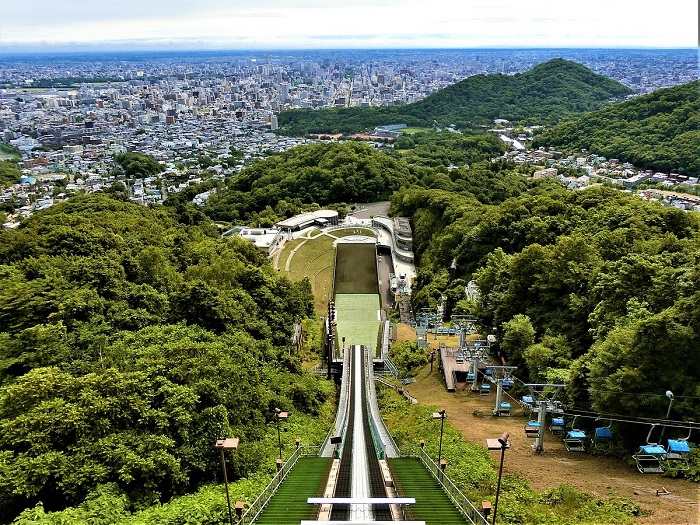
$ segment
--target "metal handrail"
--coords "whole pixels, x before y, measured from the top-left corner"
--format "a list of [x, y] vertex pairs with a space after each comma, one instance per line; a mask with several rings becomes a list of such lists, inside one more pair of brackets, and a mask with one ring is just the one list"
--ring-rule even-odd
[[340, 425], [338, 425], [338, 415], [336, 415], [336, 420], [329, 430], [323, 443], [321, 446], [320, 455], [323, 455], [326, 448], [331, 438], [335, 436], [339, 430], [342, 433], [347, 426], [347, 421], [349, 416], [348, 411], [348, 405], [351, 394], [350, 389], [350, 384], [349, 357], [351, 352], [347, 351], [344, 356], [343, 371], [341, 382], [341, 389], [339, 397], [338, 409], [338, 413], [342, 413], [342, 417]]
[[386, 320], [384, 324], [384, 329], [382, 335], [382, 344], [381, 355], [382, 359], [387, 359], [389, 356], [389, 350], [391, 337], [392, 327], [390, 320]]
[[376, 347], [372, 349], [372, 360], [377, 359], [383, 359], [384, 355], [384, 335], [386, 328], [386, 321], [380, 323], [379, 328], [377, 335]]
[[381, 376], [380, 376], [375, 373], [374, 380], [378, 382], [387, 387], [391, 388], [404, 397], [412, 404], [417, 404], [418, 400], [410, 394], [408, 390], [392, 383], [386, 380]]
[[391, 358], [387, 355], [387, 356], [384, 361], [386, 367], [393, 376], [398, 378], [399, 377], [399, 373], [398, 368]]
[[458, 509], [469, 521], [472, 525], [488, 525], [488, 521], [467, 497], [458, 489], [454, 483], [439, 467], [423, 448], [419, 448], [418, 455], [411, 456], [418, 458], [441, 486], [450, 499]]
[[281, 484], [296, 464], [301, 457], [314, 456], [318, 455], [320, 447], [316, 445], [306, 446], [303, 445], [298, 447], [277, 473], [273, 477], [269, 484], [263, 490], [254, 501], [246, 510], [237, 523], [240, 525], [251, 524], [255, 522], [262, 512]]
[[373, 416], [370, 404], [370, 395], [369, 388], [370, 374], [374, 373], [370, 371], [370, 367], [374, 368], [370, 359], [365, 360], [366, 365], [363, 371], [368, 391], [365, 397], [366, 409], [369, 421], [369, 425], [371, 437], [374, 444], [374, 448], [377, 455], [378, 459], [384, 459], [385, 455], [384, 445], [380, 436], [376, 421]]

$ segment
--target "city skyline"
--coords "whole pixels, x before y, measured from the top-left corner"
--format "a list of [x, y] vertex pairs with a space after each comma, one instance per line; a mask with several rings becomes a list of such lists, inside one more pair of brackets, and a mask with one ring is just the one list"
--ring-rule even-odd
[[592, 0], [584, 7], [578, 3], [542, 1], [526, 5], [508, 0], [460, 2], [455, 0], [434, 1], [428, 10], [423, 2], [388, 0], [378, 1], [352, 0], [339, 6], [313, 0], [282, 1], [273, 0], [225, 2], [221, 0], [173, 1], [155, 0], [147, 3], [125, 0], [107, 5], [88, 2], [50, 2], [46, 0], [13, 1], [5, 6], [0, 28], [0, 52], [51, 52], [103, 50], [223, 50], [280, 49], [518, 48], [691, 48], [697, 45], [697, 3], [691, 0], [673, 0], [674, 8], [660, 10], [650, 3], [624, 1], [612, 3], [601, 0]]

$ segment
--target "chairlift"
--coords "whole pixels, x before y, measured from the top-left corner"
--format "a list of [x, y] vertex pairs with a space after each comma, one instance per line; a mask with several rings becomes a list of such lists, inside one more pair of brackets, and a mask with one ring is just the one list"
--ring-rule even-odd
[[484, 375], [488, 377], [492, 377], [493, 375], [493, 369], [487, 367], [484, 372]]
[[475, 380], [475, 376], [474, 372], [470, 371], [469, 371], [466, 378], [467, 382], [472, 382]]
[[611, 448], [613, 439], [612, 424], [609, 420], [609, 424], [606, 426], [595, 427], [594, 434], [592, 442], [595, 449], [600, 450], [608, 450]]
[[570, 452], [585, 452], [585, 447], [588, 437], [585, 431], [576, 428], [576, 422], [577, 416], [575, 416], [572, 422], [572, 429], [567, 432], [563, 441], [566, 449]]
[[491, 385], [488, 383], [481, 383], [479, 391], [480, 395], [489, 395], [491, 391]]
[[653, 423], [646, 438], [647, 443], [640, 446], [638, 452], [632, 456], [636, 463], [638, 469], [642, 474], [651, 473], [663, 473], [664, 469], [661, 463], [667, 459], [667, 451], [659, 444], [651, 442], [651, 437], [655, 428], [659, 424]]
[[556, 435], [562, 435], [565, 429], [565, 421], [563, 417], [556, 417], [551, 419], [551, 423], [549, 429], [552, 433]]
[[509, 377], [507, 377], [502, 379], [502, 387], [504, 390], [508, 390], [513, 387], [514, 383], [512, 379]]
[[525, 395], [521, 397], [521, 401], [525, 407], [531, 411], [534, 409], [534, 400], [532, 396], [528, 395]]
[[495, 415], [504, 416], [511, 416], [512, 407], [511, 403], [507, 402], [501, 402], [498, 409], [498, 413]]
[[689, 439], [692, 432], [692, 426], [689, 426], [689, 431], [687, 436], [683, 438], [673, 439], [667, 439], [666, 460], [669, 465], [674, 467], [679, 470], [689, 470], [689, 460], [690, 448]]
[[525, 426], [525, 431], [526, 437], [534, 439], [539, 436], [540, 422], [532, 420], [527, 422]]
[[563, 417], [564, 411], [563, 404], [559, 401], [551, 401], [548, 406], [548, 412], [555, 416]]

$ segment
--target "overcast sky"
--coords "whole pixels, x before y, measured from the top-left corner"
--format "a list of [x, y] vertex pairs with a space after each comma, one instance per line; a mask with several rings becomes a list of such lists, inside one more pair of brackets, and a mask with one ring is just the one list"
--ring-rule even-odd
[[696, 47], [698, 37], [698, 0], [345, 0], [341, 2], [314, 0], [0, 0], [0, 49], [41, 46], [66, 48], [74, 44], [150, 47], [197, 47], [257, 49], [268, 48], [496, 47]]

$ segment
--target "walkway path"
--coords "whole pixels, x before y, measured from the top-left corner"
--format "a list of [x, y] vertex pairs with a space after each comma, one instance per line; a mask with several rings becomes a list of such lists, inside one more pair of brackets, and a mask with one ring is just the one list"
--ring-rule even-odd
[[[526, 438], [523, 431], [525, 419], [521, 417], [475, 417], [474, 412], [489, 414], [494, 404], [494, 396], [479, 396], [468, 391], [446, 392], [437, 367], [433, 374], [429, 374], [429, 367], [423, 367], [416, 376], [417, 381], [410, 386], [410, 392], [423, 404], [438, 406], [448, 412], [451, 423], [468, 441], [483, 443], [486, 438], [497, 436], [506, 431], [510, 432], [512, 445], [506, 456], [505, 471], [519, 474], [529, 481], [533, 489], [544, 490], [564, 483], [600, 497], [606, 497], [612, 491], [639, 504], [650, 513], [634, 523], [656, 525], [697, 523], [700, 515], [700, 501], [697, 484], [682, 480], [641, 474], [617, 458], [567, 453], [561, 441], [547, 432], [545, 439], [545, 452], [541, 455], [532, 454], [531, 441]], [[663, 486], [670, 491], [672, 495], [660, 497], [655, 492]]]

